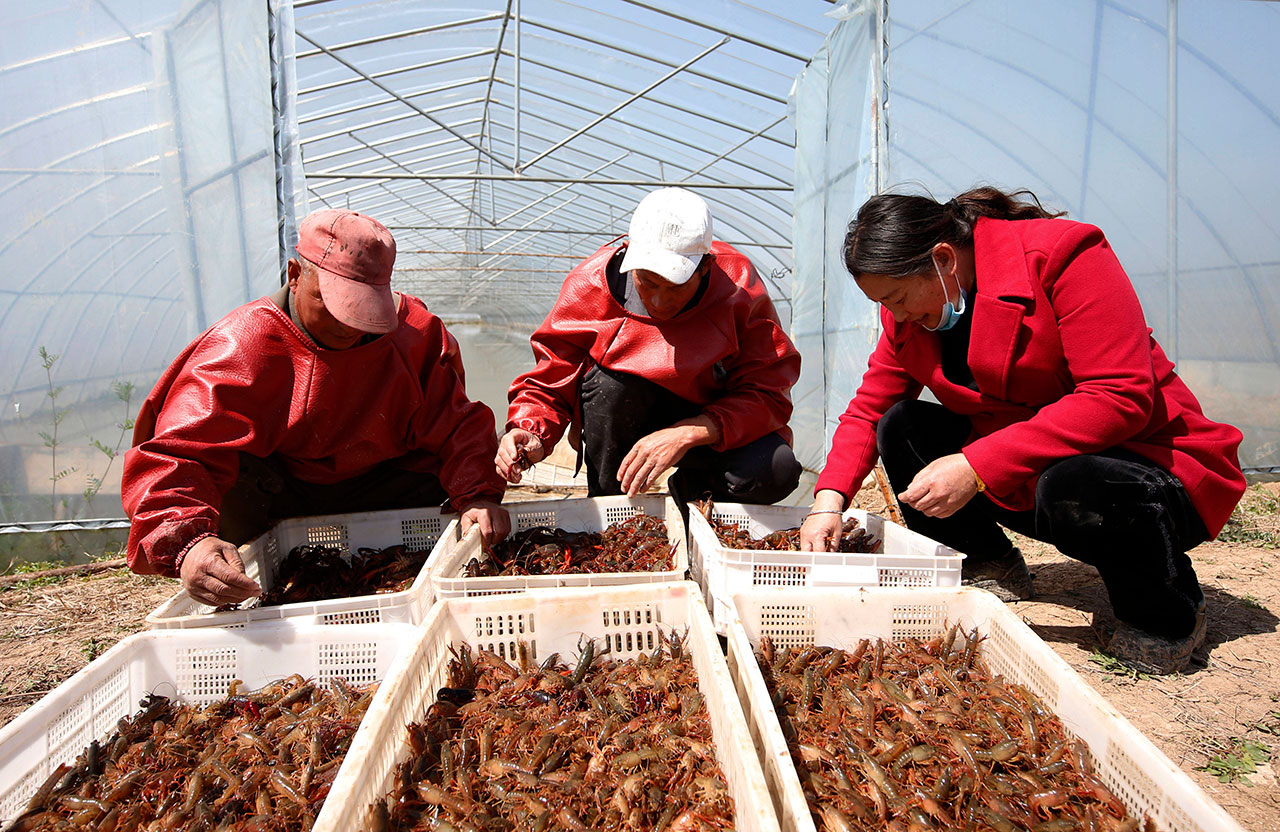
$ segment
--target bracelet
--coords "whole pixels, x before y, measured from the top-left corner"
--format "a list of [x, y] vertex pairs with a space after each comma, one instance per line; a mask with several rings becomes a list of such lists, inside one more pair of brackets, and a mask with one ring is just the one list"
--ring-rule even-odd
[[843, 510], [812, 510], [806, 515], [806, 519], [813, 516], [823, 514], [832, 514], [843, 515]]
[[973, 472], [975, 483], [976, 481], [977, 492], [981, 493], [985, 491], [987, 487], [985, 483], [977, 473], [976, 470]]

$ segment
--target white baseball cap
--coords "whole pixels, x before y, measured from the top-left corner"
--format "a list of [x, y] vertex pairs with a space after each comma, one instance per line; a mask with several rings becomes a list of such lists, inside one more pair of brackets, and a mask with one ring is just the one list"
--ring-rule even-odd
[[705, 254], [710, 251], [712, 240], [712, 220], [709, 208], [704, 200], [689, 190], [670, 187], [651, 192], [637, 206], [630, 221], [628, 247], [619, 269], [624, 272], [640, 269], [654, 272], [672, 284], [681, 285], [690, 279]]

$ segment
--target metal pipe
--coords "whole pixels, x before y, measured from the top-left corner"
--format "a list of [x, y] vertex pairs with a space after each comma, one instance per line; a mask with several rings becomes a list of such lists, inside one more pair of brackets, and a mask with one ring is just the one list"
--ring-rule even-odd
[[[460, 231], [493, 230], [483, 227], [447, 225], [412, 225], [398, 224], [385, 226], [392, 231], [414, 231], [425, 230]], [[571, 235], [592, 236], [608, 233], [606, 229], [590, 229], [580, 230], [576, 229], [544, 228], [535, 229], [525, 228], [520, 230], [541, 235]], [[772, 244], [747, 241], [721, 240], [727, 244], [736, 247], [747, 247], [751, 246], [767, 249], [782, 249], [789, 250], [793, 247], [789, 244]]]
[[[398, 249], [398, 254], [466, 255], [482, 256], [495, 254], [494, 252], [485, 250], [450, 250], [428, 249]], [[520, 252], [507, 251], [499, 253], [505, 256], [515, 256], [553, 258], [581, 260], [581, 256], [570, 254], [560, 254], [541, 252]]]
[[619, 104], [599, 116], [564, 139], [543, 151], [532, 159], [523, 169], [527, 169], [553, 152], [607, 119], [631, 103], [643, 97], [649, 92], [676, 75], [694, 63], [728, 43], [732, 39], [725, 37], [715, 44], [707, 48], [683, 64], [669, 72], [645, 88], [635, 93]]
[[[338, 44], [329, 49], [333, 51], [340, 51], [352, 48], [394, 40], [402, 38], [486, 22], [503, 17], [500, 13], [492, 13], [487, 15], [414, 29]], [[314, 51], [297, 53], [296, 58], [313, 57], [322, 54], [328, 54], [328, 50], [312, 42], [319, 48]], [[303, 3], [295, 3], [295, 8], [302, 7]]]
[[[447, 65], [453, 63], [485, 56], [493, 53], [494, 49], [481, 49], [473, 52], [442, 59], [435, 60], [375, 73], [370, 73], [371, 78], [383, 78], [398, 74]], [[319, 85], [298, 91], [299, 96], [308, 95], [341, 87], [360, 83], [363, 78], [353, 78]]]
[[1176, 363], [1178, 354], [1178, 141], [1177, 79], [1178, 75], [1178, 15], [1177, 0], [1167, 0], [1167, 123], [1166, 130], [1167, 152], [1166, 204], [1167, 218], [1167, 250], [1166, 331], [1161, 338], [1170, 359]]
[[521, 74], [521, 21], [520, 0], [515, 0], [514, 5], [515, 18], [514, 39], [515, 52], [514, 57], [514, 119], [513, 140], [514, 146], [512, 170], [518, 174], [522, 171], [521, 158]]
[[[524, 211], [540, 203], [573, 186], [574, 183], [567, 183], [547, 194], [519, 208], [496, 220], [495, 223], [500, 224], [518, 215]], [[591, 176], [612, 165], [626, 158], [630, 153], [629, 151], [617, 157], [598, 166], [589, 172], [586, 176]]]
[[[650, 97], [649, 100], [674, 110], [699, 117], [716, 124], [735, 130], [747, 131], [747, 129], [731, 119], [714, 116], [704, 108], [700, 110], [657, 97]], [[599, 78], [584, 78], [568, 69], [525, 56], [522, 60], [549, 70], [572, 77], [577, 84], [583, 81], [589, 81], [605, 88], [621, 92], [627, 92], [626, 88]], [[765, 137], [769, 140], [794, 150], [794, 143], [777, 139]]]
[[300, 31], [296, 31], [297, 35], [322, 50], [334, 60], [341, 64], [351, 71], [361, 76], [378, 88], [448, 132], [456, 138], [481, 153], [487, 155], [487, 151], [480, 145], [472, 142], [426, 111], [406, 99], [398, 93], [376, 80], [330, 50]]
[[[670, 67], [674, 67], [676, 63], [636, 50], [630, 49], [617, 42], [607, 42], [541, 22], [529, 20], [525, 22], [530, 26], [543, 29], [600, 46], [605, 47], [611, 51], [618, 52]], [[756, 95], [779, 104], [787, 104], [787, 98], [769, 94], [760, 89], [696, 69], [688, 69], [688, 73], [738, 90]]]
[[696, 170], [688, 174], [685, 178], [685, 180], [702, 172], [761, 135], [768, 130], [787, 119], [785, 114], [769, 124], [756, 131], [728, 150], [725, 151]]
[[644, 179], [593, 180], [576, 177], [561, 177], [551, 176], [527, 177], [508, 174], [447, 174], [345, 173], [307, 173], [307, 179], [352, 180], [383, 179], [437, 180], [459, 180], [504, 181], [538, 183], [566, 183], [597, 185], [609, 187], [620, 186], [659, 187], [682, 187], [688, 189], [735, 189], [747, 191], [792, 191], [793, 185], [755, 185], [744, 183], [692, 182]]
[[[489, 245], [496, 245], [515, 234], [525, 230], [528, 226], [568, 206], [579, 198], [575, 195], [564, 203], [554, 206], [531, 220], [526, 224], [503, 235], [492, 241]], [[477, 265], [477, 268], [481, 268], [488, 263], [492, 261], [493, 257]], [[498, 253], [494, 257], [501, 256], [503, 253]]]
[[688, 17], [674, 13], [666, 9], [636, 0], [622, 0], [625, 2], [681, 21], [696, 26], [724, 35], [729, 36], [750, 44], [806, 63], [811, 56], [787, 50], [772, 44], [750, 38], [744, 37], [737, 33]]

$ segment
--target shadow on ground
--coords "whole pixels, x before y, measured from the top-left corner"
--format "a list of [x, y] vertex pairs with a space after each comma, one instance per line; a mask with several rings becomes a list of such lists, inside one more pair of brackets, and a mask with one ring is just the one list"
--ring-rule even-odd
[[[1096, 623], [1109, 624], [1115, 621], [1105, 589], [1097, 572], [1092, 566], [1073, 560], [1031, 564], [1036, 594], [1031, 603], [1050, 604], [1077, 610], [1089, 617], [1093, 623], [1077, 625], [1027, 623], [1045, 641], [1074, 644], [1087, 652], [1102, 648], [1102, 640]], [[1193, 657], [1189, 673], [1206, 666], [1208, 654], [1218, 646], [1247, 636], [1273, 632], [1280, 628], [1280, 617], [1251, 601], [1214, 586], [1202, 585], [1206, 598], [1207, 633], [1205, 643]]]

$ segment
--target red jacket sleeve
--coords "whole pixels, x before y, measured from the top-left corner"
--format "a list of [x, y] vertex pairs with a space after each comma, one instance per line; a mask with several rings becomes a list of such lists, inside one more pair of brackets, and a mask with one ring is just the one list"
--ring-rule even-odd
[[1079, 225], [1063, 235], [1048, 252], [1028, 252], [1040, 261], [1028, 263], [1031, 270], [1043, 274], [1042, 283], [1057, 320], [1063, 350], [1074, 390], [1040, 409], [1032, 416], [977, 439], [964, 448], [966, 457], [994, 495], [1010, 493], [1045, 469], [1053, 461], [1078, 454], [1092, 453], [1121, 444], [1136, 435], [1151, 420], [1155, 391], [1151, 338], [1135, 290], [1100, 231], [1093, 226]]
[[[236, 343], [215, 327], [191, 345], [159, 381], [140, 412], [134, 435], [135, 446], [125, 453], [122, 481], [122, 503], [131, 520], [126, 560], [135, 573], [177, 576], [176, 558], [195, 537], [218, 532], [221, 499], [238, 478], [240, 452], [265, 457], [273, 450], [287, 426], [294, 368], [288, 354], [264, 355], [262, 364], [251, 371], [237, 355]], [[274, 383], [261, 384], [265, 377]]]
[[590, 350], [595, 335], [589, 331], [558, 326], [564, 317], [564, 306], [574, 302], [573, 298], [565, 298], [572, 281], [567, 281], [555, 305], [542, 324], [530, 338], [536, 363], [533, 369], [515, 379], [509, 390], [509, 408], [506, 429], [525, 429], [539, 437], [548, 452], [557, 443], [577, 414], [580, 378], [591, 363]]
[[719, 439], [711, 447], [717, 451], [738, 448], [787, 426], [793, 410], [790, 391], [799, 376], [801, 359], [798, 351], [782, 328], [771, 300], [764, 294], [752, 295], [750, 304], [744, 304], [737, 318], [739, 352], [725, 363], [727, 372], [725, 392], [703, 408], [703, 413], [715, 423], [719, 430]]
[[843, 494], [847, 503], [875, 464], [878, 454], [876, 435], [879, 419], [897, 402], [918, 397], [923, 387], [900, 365], [890, 334], [891, 315], [881, 307], [882, 332], [859, 387], [845, 412], [840, 417], [825, 464], [815, 487], [815, 491], [830, 489]]

